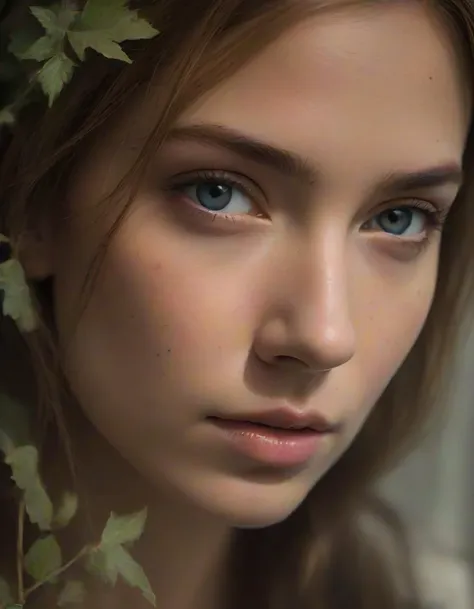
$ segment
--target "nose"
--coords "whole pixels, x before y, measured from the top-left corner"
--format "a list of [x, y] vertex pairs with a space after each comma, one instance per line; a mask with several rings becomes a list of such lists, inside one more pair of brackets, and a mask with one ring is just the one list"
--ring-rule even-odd
[[258, 358], [271, 365], [292, 365], [311, 372], [326, 372], [348, 362], [355, 354], [355, 333], [350, 314], [348, 257], [344, 241], [336, 235], [327, 234], [315, 244], [293, 246], [291, 250], [274, 257], [271, 273], [267, 268], [265, 284], [269, 294], [263, 317], [254, 338], [254, 350]]

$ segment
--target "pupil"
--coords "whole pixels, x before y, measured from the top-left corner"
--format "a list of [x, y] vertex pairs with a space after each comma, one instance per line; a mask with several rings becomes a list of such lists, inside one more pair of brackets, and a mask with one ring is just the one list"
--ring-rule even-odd
[[206, 183], [199, 186], [196, 193], [199, 200], [202, 205], [210, 210], [219, 211], [225, 208], [230, 203], [232, 196], [232, 188], [224, 184]]
[[409, 227], [411, 222], [411, 214], [409, 210], [399, 209], [394, 209], [386, 212], [382, 217], [380, 223], [382, 228], [393, 233], [397, 234], [401, 234], [405, 232]]

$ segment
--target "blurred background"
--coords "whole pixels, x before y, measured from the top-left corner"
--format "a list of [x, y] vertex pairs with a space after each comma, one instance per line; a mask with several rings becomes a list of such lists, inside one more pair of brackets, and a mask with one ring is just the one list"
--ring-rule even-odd
[[427, 609], [474, 609], [474, 331], [460, 350], [456, 373], [446, 407], [448, 413], [426, 438], [423, 444], [394, 472], [382, 484], [383, 494], [399, 508], [414, 538], [417, 562], [426, 600]]

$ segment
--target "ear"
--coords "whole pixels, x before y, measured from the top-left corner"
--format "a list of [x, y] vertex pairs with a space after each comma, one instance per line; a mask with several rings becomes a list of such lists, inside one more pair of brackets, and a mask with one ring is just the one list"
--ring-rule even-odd
[[54, 244], [51, 231], [46, 229], [32, 230], [26, 231], [21, 237], [19, 245], [19, 258], [24, 270], [27, 279], [35, 281], [40, 281], [45, 279], [54, 274], [54, 256], [53, 254]]

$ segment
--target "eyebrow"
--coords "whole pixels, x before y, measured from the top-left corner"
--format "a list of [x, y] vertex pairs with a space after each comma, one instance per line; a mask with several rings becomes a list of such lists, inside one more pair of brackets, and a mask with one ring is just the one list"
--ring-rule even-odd
[[[180, 126], [173, 129], [168, 136], [168, 141], [176, 140], [195, 141], [224, 149], [241, 157], [268, 167], [286, 176], [312, 185], [320, 179], [320, 172], [302, 156], [284, 149], [276, 147], [249, 136], [239, 131], [217, 124], [197, 124]], [[463, 180], [463, 172], [459, 164], [455, 162], [448, 163], [413, 172], [393, 172], [386, 175], [375, 188], [377, 192], [390, 192], [403, 193], [415, 190], [425, 190], [450, 184], [460, 186]]]

